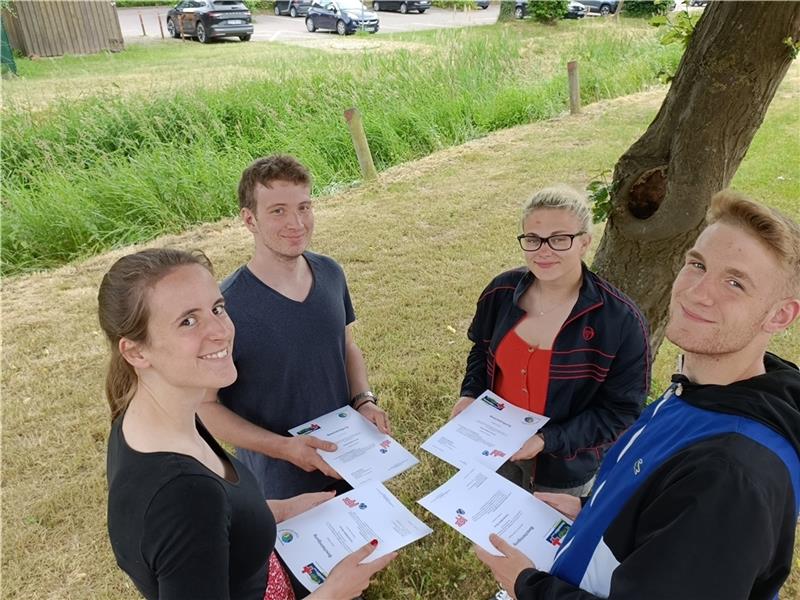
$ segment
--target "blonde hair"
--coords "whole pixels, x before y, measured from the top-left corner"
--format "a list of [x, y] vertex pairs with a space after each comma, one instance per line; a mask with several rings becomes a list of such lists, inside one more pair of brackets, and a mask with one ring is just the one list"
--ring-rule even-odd
[[585, 197], [575, 189], [564, 184], [557, 185], [538, 190], [524, 206], [522, 218], [523, 226], [525, 219], [538, 209], [557, 209], [570, 211], [578, 218], [584, 231], [591, 233], [592, 217]]
[[120, 353], [119, 342], [122, 337], [135, 342], [148, 343], [147, 331], [149, 318], [149, 310], [146, 293], [175, 268], [187, 265], [200, 265], [212, 272], [211, 262], [202, 252], [196, 251], [192, 253], [174, 249], [158, 248], [144, 250], [121, 258], [115, 262], [104, 276], [98, 292], [98, 315], [101, 326], [109, 342], [111, 354], [106, 376], [105, 390], [111, 411], [112, 422], [125, 411], [137, 388], [138, 380], [135, 370]]
[[793, 296], [800, 294], [800, 225], [789, 217], [774, 209], [758, 204], [743, 194], [730, 189], [725, 189], [714, 195], [706, 215], [706, 221], [708, 225], [720, 222], [741, 227], [765, 244], [777, 258], [787, 275], [785, 289]]

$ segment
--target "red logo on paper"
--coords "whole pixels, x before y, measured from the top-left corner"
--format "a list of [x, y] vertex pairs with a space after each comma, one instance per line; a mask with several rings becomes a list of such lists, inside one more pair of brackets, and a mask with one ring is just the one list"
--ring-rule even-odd
[[583, 338], [585, 341], [589, 341], [595, 337], [595, 331], [592, 327], [588, 326], [585, 326], [582, 333]]

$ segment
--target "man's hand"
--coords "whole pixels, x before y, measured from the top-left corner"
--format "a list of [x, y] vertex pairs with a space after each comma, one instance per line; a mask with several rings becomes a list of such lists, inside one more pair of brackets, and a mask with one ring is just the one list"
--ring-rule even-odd
[[544, 449], [544, 439], [540, 434], [536, 434], [527, 440], [520, 450], [511, 456], [509, 460], [516, 461], [527, 459], [531, 459], [537, 456]]
[[323, 460], [317, 452], [317, 448], [324, 451], [334, 451], [338, 448], [335, 444], [328, 442], [309, 436], [301, 436], [297, 437], [285, 438], [285, 443], [281, 443], [281, 455], [277, 457], [285, 460], [308, 472], [318, 470], [330, 477], [341, 479], [341, 476]]
[[523, 570], [536, 566], [524, 554], [509, 544], [499, 536], [495, 534], [491, 534], [489, 539], [495, 548], [501, 552], [504, 556], [494, 556], [479, 546], [472, 546], [479, 560], [490, 568], [495, 578], [503, 589], [515, 599], [514, 590], [516, 579]]
[[376, 425], [376, 426], [382, 433], [391, 435], [391, 428], [388, 416], [382, 409], [372, 402], [366, 401], [359, 407], [357, 412]]
[[267, 503], [277, 523], [284, 521], [302, 513], [334, 497], [337, 492], [331, 491], [326, 492], [306, 493], [282, 500], [267, 500]]
[[543, 501], [559, 512], [572, 520], [576, 519], [582, 508], [580, 498], [566, 494], [560, 493], [556, 493], [534, 492], [534, 496]]
[[475, 399], [471, 397], [463, 396], [456, 402], [453, 408], [450, 415], [449, 420], [451, 420], [464, 410], [470, 406]]

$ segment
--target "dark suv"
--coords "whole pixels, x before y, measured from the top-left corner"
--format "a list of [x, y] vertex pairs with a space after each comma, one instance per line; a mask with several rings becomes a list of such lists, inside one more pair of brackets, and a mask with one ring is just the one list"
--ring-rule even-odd
[[352, 34], [359, 30], [375, 33], [379, 30], [379, 21], [377, 13], [370, 11], [358, 0], [314, 0], [305, 21], [308, 31], [313, 32], [319, 29], [323, 29], [335, 31], [340, 35]]
[[422, 14], [431, 7], [431, 0], [373, 0], [372, 7], [376, 12], [381, 10], [386, 11], [398, 11], [405, 15], [409, 10], [414, 10]]
[[178, 38], [184, 36], [196, 37], [201, 43], [208, 43], [214, 38], [230, 36], [238, 37], [243, 41], [250, 41], [253, 31], [253, 26], [251, 22], [251, 11], [239, 0], [183, 0], [167, 12], [167, 27], [171, 37]]

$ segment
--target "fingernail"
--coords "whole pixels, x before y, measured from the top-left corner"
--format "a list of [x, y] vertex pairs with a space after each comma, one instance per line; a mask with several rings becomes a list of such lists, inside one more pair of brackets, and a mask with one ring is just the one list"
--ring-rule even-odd
[[378, 545], [378, 541], [377, 539], [373, 539], [368, 543], [374, 547]]

